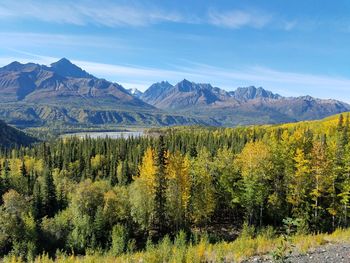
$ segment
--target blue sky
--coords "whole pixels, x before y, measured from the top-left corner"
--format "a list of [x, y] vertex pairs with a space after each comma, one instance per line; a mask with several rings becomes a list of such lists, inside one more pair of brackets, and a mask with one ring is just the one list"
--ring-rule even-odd
[[184, 78], [197, 82], [209, 82], [213, 85], [232, 91], [239, 86], [255, 85], [260, 86], [286, 96], [310, 95], [322, 98], [335, 98], [350, 102], [350, 73], [349, 69], [350, 55], [350, 1], [345, 0], [331, 1], [302, 0], [286, 1], [275, 0], [263, 1], [213, 1], [205, 0], [169, 1], [165, 0], [143, 1], [62, 1], [26, 1], [0, 0], [0, 67], [16, 60], [22, 62], [32, 61], [42, 64], [49, 64], [64, 56], [94, 75], [122, 84], [127, 88], [138, 88], [143, 90], [155, 82], [166, 80], [174, 84]]

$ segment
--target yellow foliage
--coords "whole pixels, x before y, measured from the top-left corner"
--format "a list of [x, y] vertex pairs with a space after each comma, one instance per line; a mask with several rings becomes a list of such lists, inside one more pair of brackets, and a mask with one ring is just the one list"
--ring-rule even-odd
[[91, 166], [93, 169], [97, 169], [98, 168], [103, 164], [105, 160], [105, 156], [101, 155], [102, 154], [97, 154], [97, 155], [91, 158]]
[[[203, 241], [196, 245], [191, 245], [181, 248], [177, 248], [173, 246], [169, 249], [168, 245], [161, 244], [153, 248], [143, 252], [138, 252], [131, 254], [122, 255], [118, 257], [114, 257], [107, 255], [70, 256], [64, 255], [60, 255], [54, 260], [50, 259], [47, 255], [43, 255], [36, 258], [35, 263], [88, 263], [97, 262], [112, 263], [145, 262], [149, 263], [168, 262], [180, 263], [184, 262], [188, 263], [203, 262], [241, 262], [255, 255], [266, 255], [278, 247], [282, 237], [270, 238], [270, 239], [263, 236], [259, 236], [255, 239], [247, 238], [239, 238], [231, 243], [222, 242], [213, 245]], [[339, 229], [331, 234], [301, 235], [293, 236], [291, 239], [292, 246], [297, 253], [304, 253], [321, 245], [331, 242], [343, 242], [350, 243], [350, 229]], [[14, 256], [10, 256], [3, 259], [3, 263], [20, 263], [24, 262], [22, 259]]]
[[268, 163], [270, 156], [270, 152], [267, 145], [263, 142], [259, 141], [257, 142], [253, 142], [247, 143], [242, 151], [237, 157], [236, 161], [237, 165], [241, 168], [242, 174], [244, 176], [251, 176], [253, 172], [258, 171], [267, 167], [270, 164]]
[[168, 161], [166, 172], [167, 177], [169, 181], [168, 186], [168, 194], [167, 192], [168, 200], [170, 201], [173, 212], [177, 212], [180, 217], [183, 217], [188, 208], [190, 198], [191, 180], [189, 174], [190, 162], [187, 156], [182, 157], [180, 153], [178, 152], [169, 156]]
[[156, 167], [154, 156], [154, 152], [152, 148], [148, 148], [145, 152], [143, 159], [142, 158], [142, 163], [139, 167], [139, 179], [143, 181], [147, 186], [148, 190], [152, 193], [154, 193], [156, 184], [155, 179], [156, 174], [157, 170], [157, 165]]

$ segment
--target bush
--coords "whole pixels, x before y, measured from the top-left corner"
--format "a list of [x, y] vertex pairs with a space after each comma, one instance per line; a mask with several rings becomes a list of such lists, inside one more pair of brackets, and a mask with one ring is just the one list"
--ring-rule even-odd
[[255, 233], [256, 231], [255, 226], [251, 225], [251, 226], [247, 223], [245, 222], [243, 225], [242, 231], [241, 232], [239, 238], [246, 239], [253, 238], [255, 237]]
[[112, 234], [112, 239], [111, 254], [115, 256], [117, 256], [125, 252], [128, 241], [126, 228], [122, 225], [116, 225], [113, 227]]
[[182, 229], [177, 235], [175, 239], [174, 244], [177, 248], [182, 248], [186, 247], [187, 240], [186, 239], [186, 234]]

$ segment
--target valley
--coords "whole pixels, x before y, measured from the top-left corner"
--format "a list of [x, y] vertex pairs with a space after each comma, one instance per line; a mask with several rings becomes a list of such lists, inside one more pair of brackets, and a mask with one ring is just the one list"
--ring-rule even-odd
[[91, 0], [28, 0], [22, 1], [0, 0], [0, 263], [251, 263], [260, 262], [283, 263], [350, 263], [350, 51], [350, 0], [324, 1], [237, 0], [233, 1]]

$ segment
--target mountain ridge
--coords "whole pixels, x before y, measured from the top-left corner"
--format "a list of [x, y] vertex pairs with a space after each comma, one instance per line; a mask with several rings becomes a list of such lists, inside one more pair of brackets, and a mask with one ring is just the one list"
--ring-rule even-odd
[[[239, 87], [233, 91], [227, 91], [211, 85], [207, 83], [195, 83], [185, 79], [173, 86], [170, 84], [165, 87], [159, 83], [154, 84], [142, 94], [140, 98], [146, 102], [156, 107], [170, 112], [193, 113], [197, 116], [209, 116], [220, 120], [223, 125], [261, 124], [261, 122], [276, 123], [324, 118], [330, 115], [339, 113], [350, 110], [350, 105], [340, 101], [332, 99], [320, 99], [309, 96], [289, 97], [285, 97], [260, 87], [251, 86], [247, 87]], [[235, 116], [239, 120], [233, 120]], [[158, 90], [154, 89], [158, 87]]]
[[6, 66], [0, 68], [0, 117], [4, 119], [9, 123], [21, 127], [26, 127], [61, 124], [66, 125], [139, 125], [143, 126], [152, 125], [158, 126], [173, 125], [210, 124], [202, 119], [189, 116], [180, 116], [176, 114], [169, 114], [150, 105], [129, 93], [126, 89], [119, 84], [95, 77], [72, 63], [65, 57], [48, 66], [31, 63], [22, 64], [18, 62], [13, 62]]
[[293, 97], [285, 97], [259, 87], [240, 87], [233, 91], [227, 91], [207, 83], [197, 83], [184, 79], [174, 86], [165, 80], [153, 84], [143, 93], [135, 89], [128, 90], [117, 83], [96, 77], [71, 62], [65, 57], [48, 66], [31, 63], [22, 64], [16, 61], [0, 68], [0, 117], [8, 123], [19, 127], [68, 126], [88, 127], [93, 126], [138, 126], [197, 125], [229, 126], [257, 124], [290, 122], [302, 120], [320, 119], [330, 115], [350, 110], [350, 105], [336, 100], [324, 100], [313, 98], [309, 96]]
[[104, 107], [106, 104], [121, 105], [125, 104], [128, 108], [140, 106], [139, 107], [151, 109], [151, 106], [136, 98], [129, 94], [121, 85], [102, 79], [97, 78], [83, 70], [64, 58], [56, 62], [52, 63], [50, 67], [32, 63], [22, 64], [18, 62], [14, 62], [0, 69], [0, 91], [4, 96], [0, 97], [0, 102], [15, 102], [22, 101], [39, 103], [48, 98], [51, 104], [56, 102], [59, 106], [62, 100], [72, 98], [78, 103], [91, 103], [98, 104], [100, 100], [93, 99], [98, 98], [104, 100]]

